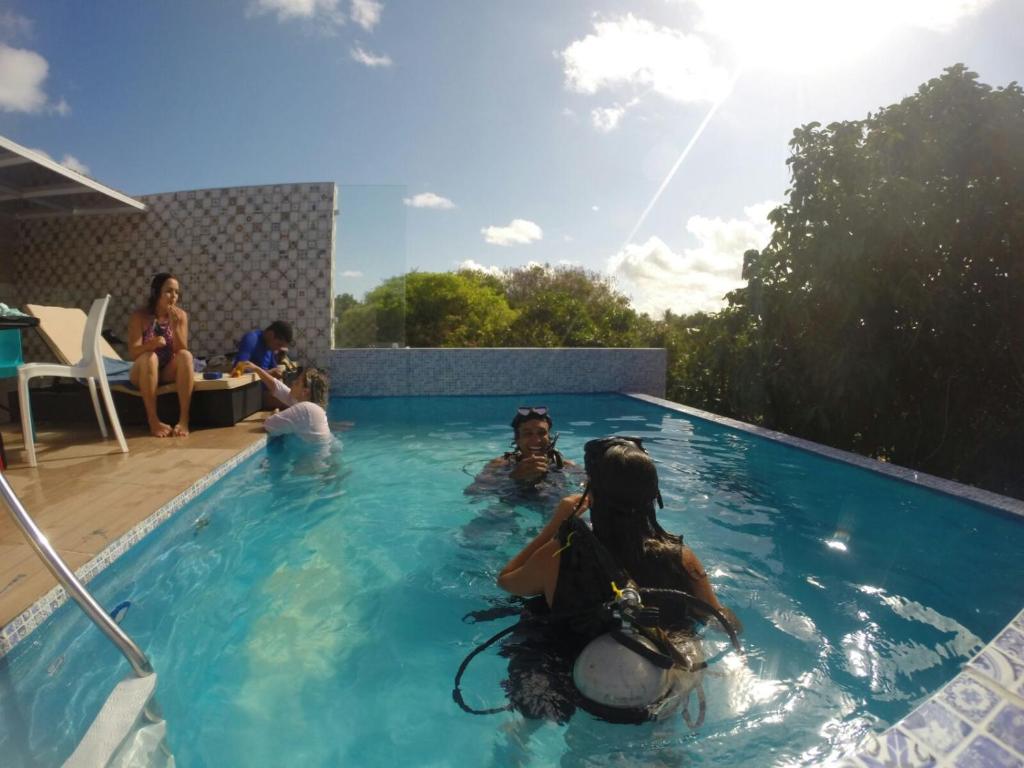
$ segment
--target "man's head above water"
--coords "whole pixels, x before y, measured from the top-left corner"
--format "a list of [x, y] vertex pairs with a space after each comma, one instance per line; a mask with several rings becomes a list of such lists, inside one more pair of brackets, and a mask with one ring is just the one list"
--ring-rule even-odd
[[550, 435], [552, 420], [547, 408], [543, 406], [520, 406], [511, 424], [514, 431], [513, 444], [517, 451], [524, 456], [542, 454], [546, 453], [551, 444]]

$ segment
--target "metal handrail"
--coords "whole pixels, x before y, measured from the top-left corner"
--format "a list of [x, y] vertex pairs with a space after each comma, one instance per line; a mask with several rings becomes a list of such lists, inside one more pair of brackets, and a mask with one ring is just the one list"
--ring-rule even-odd
[[135, 643], [106, 612], [70, 569], [37, 526], [13, 490], [4, 474], [0, 471], [0, 493], [7, 505], [13, 518], [26, 537], [29, 543], [70, 596], [75, 600], [86, 615], [123, 654], [137, 677], [144, 677], [155, 673], [147, 657]]

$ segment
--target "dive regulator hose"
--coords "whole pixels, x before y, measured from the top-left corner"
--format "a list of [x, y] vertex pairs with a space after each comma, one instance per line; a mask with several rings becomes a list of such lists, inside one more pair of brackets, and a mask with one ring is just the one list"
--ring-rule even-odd
[[[464, 712], [476, 715], [485, 715], [501, 713], [512, 709], [511, 702], [503, 706], [476, 710], [465, 702], [461, 689], [461, 680], [470, 663], [474, 658], [499, 640], [513, 632], [520, 624], [529, 623], [542, 624], [608, 610], [616, 605], [618, 601], [612, 601], [595, 608], [555, 615], [521, 616], [517, 622], [503, 629], [479, 645], [466, 656], [460, 665], [454, 679], [453, 699]], [[663, 588], [640, 588], [635, 591], [641, 594], [662, 595], [678, 597], [699, 607], [715, 617], [728, 635], [732, 646], [738, 653], [742, 653], [742, 647], [735, 629], [723, 613], [707, 602], [682, 590]], [[637, 623], [629, 615], [629, 611], [622, 611], [622, 616], [631, 623]], [[699, 693], [701, 708], [704, 708], [704, 696], [702, 687]], [[704, 661], [697, 669], [706, 668], [710, 662]], [[684, 716], [689, 725], [688, 712], [684, 712]]]

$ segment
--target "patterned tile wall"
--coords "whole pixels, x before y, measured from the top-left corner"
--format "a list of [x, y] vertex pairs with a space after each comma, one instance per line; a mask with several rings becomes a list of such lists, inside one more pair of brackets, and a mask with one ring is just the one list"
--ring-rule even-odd
[[588, 392], [638, 392], [660, 397], [665, 395], [666, 355], [665, 349], [497, 348], [473, 349], [404, 349], [335, 349], [330, 354], [331, 393], [343, 396], [471, 395]]
[[138, 197], [148, 208], [144, 213], [74, 218], [39, 219], [20, 221], [16, 251], [11, 259], [17, 301], [88, 308], [94, 298], [110, 292], [112, 298], [105, 326], [123, 337], [132, 310], [145, 300], [153, 273], [170, 270], [182, 279], [183, 306], [190, 314], [190, 345], [198, 356], [211, 356], [232, 350], [241, 334], [279, 318], [291, 321], [296, 329], [295, 358], [324, 364], [331, 345], [332, 269], [337, 192], [334, 182], [326, 182], [172, 192]]

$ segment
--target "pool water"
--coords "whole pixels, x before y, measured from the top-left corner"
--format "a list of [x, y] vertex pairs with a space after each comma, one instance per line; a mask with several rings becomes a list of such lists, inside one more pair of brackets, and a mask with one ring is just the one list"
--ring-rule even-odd
[[[312, 456], [290, 445], [270, 445], [226, 476], [91, 583], [107, 608], [131, 600], [121, 624], [149, 655], [159, 675], [158, 697], [167, 720], [170, 745], [180, 766], [512, 766], [813, 765], [851, 749], [866, 731], [894, 722], [946, 681], [1024, 605], [1023, 522], [930, 491], [619, 395], [541, 397], [552, 410], [564, 455], [579, 462], [585, 440], [613, 433], [641, 435], [658, 465], [666, 508], [659, 515], [665, 528], [683, 534], [709, 570], [721, 601], [735, 610], [745, 625], [743, 657], [728, 653], [705, 680], [709, 710], [704, 725], [692, 732], [679, 718], [641, 726], [607, 724], [579, 711], [567, 725], [525, 722], [512, 712], [480, 718], [462, 712], [452, 700], [453, 675], [467, 652], [513, 620], [463, 621], [468, 612], [500, 606], [504, 598], [493, 584], [499, 569], [543, 524], [562, 486], [529, 497], [463, 492], [487, 460], [507, 450], [514, 407], [537, 397], [348, 399], [331, 401], [331, 418], [351, 421], [341, 452]], [[0, 751], [5, 765], [57, 766], [68, 756], [127, 665], [71, 604], [0, 662]], [[477, 657], [461, 684], [466, 701], [477, 708], [502, 705], [506, 662], [493, 649]], [[709, 631], [705, 641], [711, 653], [728, 645], [725, 636]]]

